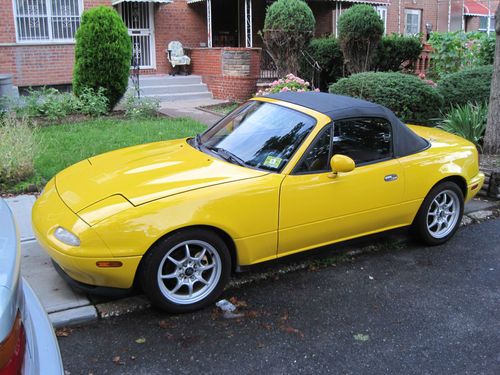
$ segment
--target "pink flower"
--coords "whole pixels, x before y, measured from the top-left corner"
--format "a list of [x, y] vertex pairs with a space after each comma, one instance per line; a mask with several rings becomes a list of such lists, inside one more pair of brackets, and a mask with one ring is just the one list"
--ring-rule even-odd
[[425, 80], [426, 74], [424, 72], [420, 72], [422, 73], [419, 73], [418, 77], [423, 80], [424, 78]]

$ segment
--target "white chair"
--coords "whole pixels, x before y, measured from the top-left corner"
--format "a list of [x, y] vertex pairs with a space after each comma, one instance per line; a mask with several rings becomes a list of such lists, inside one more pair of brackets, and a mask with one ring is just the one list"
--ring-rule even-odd
[[191, 61], [190, 57], [185, 54], [182, 45], [179, 41], [172, 41], [168, 44], [167, 51], [168, 60], [173, 68], [173, 72], [170, 74], [175, 75], [179, 68], [179, 67], [183, 67], [185, 75], [187, 73], [187, 66], [189, 66]]

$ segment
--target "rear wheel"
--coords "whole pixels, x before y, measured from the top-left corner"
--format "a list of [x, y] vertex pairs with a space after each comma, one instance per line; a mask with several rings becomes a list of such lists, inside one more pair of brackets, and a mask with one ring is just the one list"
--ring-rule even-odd
[[231, 264], [230, 255], [227, 246], [223, 240], [213, 232], [199, 229], [193, 229], [176, 233], [162, 240], [151, 249], [145, 257], [141, 271], [141, 284], [144, 291], [155, 306], [170, 312], [179, 313], [193, 311], [204, 307], [213, 302], [222, 292], [230, 276]]
[[462, 191], [456, 184], [450, 181], [446, 181], [439, 184], [432, 189], [427, 196], [421, 206], [414, 223], [414, 227], [420, 240], [429, 245], [439, 245], [449, 240], [457, 230], [460, 225], [463, 214], [464, 200]]

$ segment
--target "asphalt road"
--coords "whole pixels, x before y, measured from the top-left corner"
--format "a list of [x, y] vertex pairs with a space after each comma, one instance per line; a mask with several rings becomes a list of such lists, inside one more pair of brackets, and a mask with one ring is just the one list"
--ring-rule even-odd
[[500, 218], [462, 228], [447, 245], [426, 249], [411, 243], [400, 248], [362, 255], [349, 262], [325, 268], [291, 273], [270, 281], [264, 281], [226, 292], [225, 298], [234, 297], [246, 306], [239, 309], [245, 316], [239, 319], [224, 319], [215, 308], [190, 314], [173, 316], [152, 310], [98, 322], [94, 325], [75, 329], [66, 337], [59, 338], [65, 368], [72, 374], [256, 374], [310, 374], [323, 373], [346, 374], [500, 374]]

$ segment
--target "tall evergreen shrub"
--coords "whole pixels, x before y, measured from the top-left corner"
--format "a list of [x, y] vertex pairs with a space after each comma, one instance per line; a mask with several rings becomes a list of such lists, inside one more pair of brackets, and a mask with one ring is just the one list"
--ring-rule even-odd
[[372, 65], [373, 56], [380, 43], [384, 30], [384, 24], [380, 17], [371, 5], [362, 4], [354, 5], [340, 15], [338, 27], [339, 31], [339, 40], [346, 64], [352, 74], [370, 70]]
[[83, 93], [84, 88], [89, 88], [97, 92], [101, 87], [105, 89], [105, 94], [109, 101], [108, 105], [111, 110], [124, 94], [127, 88], [132, 52], [131, 42], [127, 29], [119, 15], [112, 7], [99, 6], [85, 11], [82, 16], [81, 24], [76, 34], [75, 62], [73, 80], [73, 91], [78, 96]]

